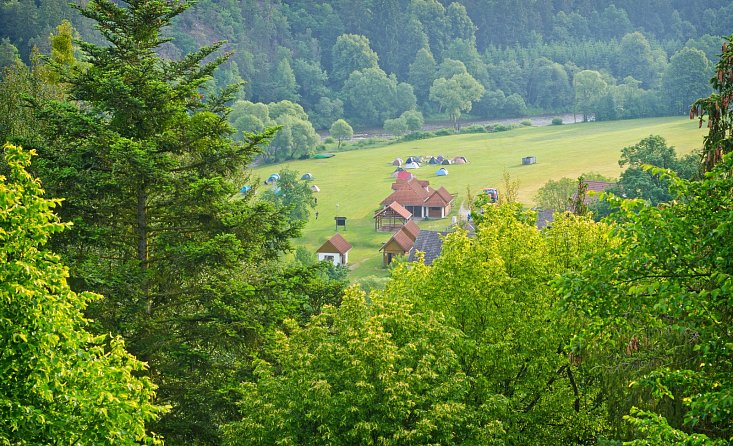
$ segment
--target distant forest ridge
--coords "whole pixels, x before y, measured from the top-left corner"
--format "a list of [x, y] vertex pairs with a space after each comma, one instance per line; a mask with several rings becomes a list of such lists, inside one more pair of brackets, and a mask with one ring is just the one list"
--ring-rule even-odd
[[[172, 40], [160, 49], [167, 57], [178, 58], [217, 41], [226, 40], [225, 50], [234, 54], [216, 73], [212, 86], [217, 89], [234, 82], [245, 81], [234, 126], [241, 131], [257, 131], [273, 122], [290, 128], [293, 140], [306, 131], [303, 141], [310, 146], [313, 129], [327, 129], [341, 117], [354, 127], [389, 127], [396, 135], [408, 131], [401, 119], [407, 111], [417, 111], [429, 119], [451, 119], [457, 123], [462, 115], [491, 119], [543, 113], [575, 112], [598, 119], [617, 119], [686, 113], [692, 101], [711, 92], [708, 83], [720, 50], [721, 36], [731, 33], [733, 3], [727, 0], [695, 1], [670, 0], [620, 1], [562, 0], [474, 1], [400, 0], [340, 0], [329, 2], [309, 0], [199, 0], [166, 30]], [[82, 40], [101, 42], [93, 27], [63, 0], [19, 0], [0, 3], [0, 64], [7, 65], [17, 55], [28, 63], [34, 46], [44, 53], [50, 53], [48, 38], [62, 19], [70, 20]], [[271, 110], [276, 103], [284, 104], [287, 114]]]

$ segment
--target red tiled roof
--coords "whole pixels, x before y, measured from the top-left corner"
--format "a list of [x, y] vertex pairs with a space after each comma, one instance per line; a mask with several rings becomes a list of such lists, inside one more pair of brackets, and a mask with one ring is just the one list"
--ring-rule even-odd
[[341, 235], [337, 233], [324, 243], [316, 252], [323, 253], [332, 253], [337, 252], [341, 254], [344, 254], [349, 251], [352, 247]]
[[434, 207], [439, 206], [439, 207], [443, 207], [447, 206], [450, 202], [451, 201], [447, 201], [436, 191], [425, 201], [425, 205]]
[[399, 216], [405, 219], [410, 219], [412, 216], [411, 212], [404, 208], [400, 203], [394, 201], [388, 205], [384, 208], [375, 213], [375, 217], [379, 216], [378, 215], [386, 213], [388, 210], [392, 210], [394, 212]]
[[402, 229], [401, 229], [393, 235], [380, 249], [381, 250], [385, 248], [390, 242], [394, 240], [398, 245], [405, 253], [409, 252], [413, 245], [415, 241]]
[[591, 181], [585, 180], [584, 182], [587, 186], [586, 192], [592, 192], [590, 191], [600, 192], [604, 191], [609, 188], [613, 187], [617, 184], [614, 183], [598, 181]]
[[413, 220], [409, 220], [401, 229], [403, 231], [414, 241], [417, 237], [420, 232], [420, 228], [419, 227]]
[[429, 181], [413, 179], [412, 180], [404, 181], [399, 180], [391, 185], [394, 192], [381, 202], [382, 206], [396, 201], [403, 206], [439, 206], [444, 207], [451, 203], [453, 199], [452, 195], [442, 186], [437, 191], [429, 187]]
[[414, 191], [408, 190], [399, 190], [394, 192], [386, 198], [380, 203], [383, 205], [387, 205], [388, 203], [397, 202], [404, 206], [422, 206], [424, 202], [424, 198], [422, 196], [414, 194]]
[[453, 196], [442, 186], [436, 191], [446, 203], [448, 203], [452, 202], [453, 198]]

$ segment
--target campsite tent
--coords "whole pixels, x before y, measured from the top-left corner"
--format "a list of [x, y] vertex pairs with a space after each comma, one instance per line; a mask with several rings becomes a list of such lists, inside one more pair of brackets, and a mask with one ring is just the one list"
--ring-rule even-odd
[[451, 163], [452, 162], [448, 159], [443, 159], [441, 163], [441, 165], [450, 165]]
[[252, 187], [248, 185], [244, 185], [240, 190], [240, 193], [245, 193], [252, 189]]
[[305, 173], [305, 174], [301, 176], [301, 180], [313, 180], [314, 178], [314, 176], [310, 173]]
[[312, 185], [311, 187], [310, 185], [310, 190], [314, 192], [320, 192], [320, 188], [316, 185]]
[[446, 168], [441, 168], [437, 170], [436, 173], [437, 176], [444, 176], [448, 175], [448, 172]]
[[417, 163], [415, 162], [411, 162], [406, 164], [405, 164], [404, 168], [409, 169], [415, 169], [420, 167], [421, 166]]
[[440, 160], [439, 162], [436, 157], [432, 157], [432, 155], [427, 162], [429, 163], [427, 164], [434, 164], [432, 165], [440, 164]]
[[273, 183], [277, 182], [280, 178], [280, 175], [276, 173], [272, 173], [265, 182], [267, 184]]
[[413, 174], [407, 171], [401, 171], [396, 173], [395, 177], [399, 180], [409, 180], [413, 178], [414, 178]]
[[396, 166], [400, 166], [404, 163], [403, 162], [401, 158], [396, 158], [392, 163], [392, 165]]
[[436, 159], [439, 163], [443, 163], [441, 162], [446, 158], [442, 155], [438, 155], [436, 158]]
[[453, 157], [452, 163], [455, 164], [464, 164], [468, 162], [466, 158], [462, 156], [458, 156], [454, 158]]

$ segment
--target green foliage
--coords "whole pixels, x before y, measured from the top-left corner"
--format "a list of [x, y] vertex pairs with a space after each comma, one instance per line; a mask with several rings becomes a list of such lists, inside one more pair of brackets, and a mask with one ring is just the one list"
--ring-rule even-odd
[[350, 140], [353, 136], [353, 130], [351, 126], [343, 119], [339, 119], [332, 124], [329, 131], [331, 136], [338, 141], [338, 145], [337, 149], [340, 149], [341, 145], [344, 140]]
[[315, 209], [316, 201], [312, 190], [310, 189], [309, 180], [301, 180], [298, 172], [285, 168], [279, 171], [280, 178], [276, 182], [274, 187], [268, 190], [263, 193], [263, 200], [269, 201], [275, 204], [275, 207], [281, 209], [287, 216], [289, 220], [303, 223], [307, 222], [310, 214], [310, 209]]
[[354, 121], [360, 125], [371, 126], [381, 126], [385, 119], [397, 117], [403, 112], [414, 108], [416, 100], [411, 88], [406, 84], [397, 82], [395, 76], [389, 76], [382, 70], [378, 68], [369, 68], [364, 70], [352, 72], [345, 84], [342, 93], [347, 114], [354, 117]]
[[268, 104], [254, 103], [242, 100], [235, 102], [228, 121], [246, 138], [249, 133], [263, 132], [268, 129], [277, 129], [276, 133], [265, 149], [265, 162], [279, 162], [291, 159], [302, 159], [314, 154], [320, 139], [303, 108], [299, 105], [293, 102], [285, 100]]
[[473, 102], [481, 98], [485, 88], [468, 73], [460, 73], [451, 76], [450, 78], [441, 77], [435, 80], [430, 88], [430, 99], [438, 103], [442, 109], [446, 110], [451, 118], [455, 129], [459, 130], [458, 120], [461, 116], [461, 112], [466, 112], [471, 110]]
[[485, 412], [467, 404], [472, 381], [461, 371], [459, 359], [453, 348], [458, 333], [445, 325], [441, 316], [430, 312], [415, 312], [408, 300], [382, 298], [372, 293], [371, 304], [367, 304], [363, 293], [351, 288], [345, 295], [339, 308], [327, 307], [302, 329], [293, 322], [286, 324], [285, 331], [278, 334], [270, 351], [271, 360], [258, 360], [255, 381], [243, 383], [239, 390], [242, 396], [241, 420], [226, 427], [226, 444], [272, 445], [276, 443], [293, 445], [306, 444], [397, 444], [460, 443], [489, 444], [500, 431], [498, 424], [486, 416]]
[[147, 367], [127, 352], [120, 337], [95, 336], [87, 331], [89, 322], [82, 314], [89, 303], [102, 297], [89, 292], [75, 293], [67, 283], [68, 271], [59, 258], [45, 247], [50, 237], [68, 227], [52, 213], [61, 200], [43, 198], [40, 182], [27, 173], [32, 153], [7, 143], [3, 148], [8, 177], [0, 176], [0, 271], [0, 368], [3, 378], [0, 382], [0, 443], [12, 445], [39, 444], [83, 444], [116, 445], [161, 444], [157, 437], [146, 430], [145, 423], [155, 420], [166, 408], [152, 403], [156, 386], [147, 378], [138, 376]]
[[685, 114], [696, 100], [702, 97], [708, 96], [711, 92], [709, 81], [712, 71], [712, 67], [704, 52], [696, 49], [684, 48], [672, 56], [663, 76], [663, 87], [668, 97], [668, 104], [670, 112], [674, 114]]
[[16, 46], [12, 44], [8, 38], [3, 38], [0, 42], [0, 71], [10, 66], [14, 65], [16, 61], [20, 61], [20, 55]]
[[402, 116], [398, 118], [385, 120], [383, 127], [385, 131], [391, 134], [395, 137], [398, 138], [406, 134], [409, 130], [407, 122]]
[[731, 104], [733, 100], [733, 85], [731, 81], [733, 70], [733, 34], [723, 44], [721, 57], [716, 66], [716, 74], [711, 80], [711, 86], [715, 92], [708, 97], [697, 100], [693, 105], [690, 111], [690, 119], [698, 118], [701, 127], [706, 115], [708, 120], [707, 125], [709, 129], [708, 135], [704, 138], [703, 159], [705, 170], [711, 170], [714, 165], [721, 160], [723, 155], [733, 151], [733, 140], [730, 136], [730, 131], [733, 126], [733, 108]]
[[563, 123], [563, 119], [559, 117], [554, 117], [551, 122], [553, 126], [554, 125], [562, 125]]
[[603, 80], [602, 76], [599, 72], [590, 70], [584, 70], [575, 75], [573, 82], [575, 93], [575, 110], [581, 112], [583, 116], [583, 121], [586, 122], [596, 109], [598, 99], [602, 97], [608, 84]]
[[369, 39], [363, 35], [349, 34], [344, 34], [338, 37], [332, 49], [332, 54], [333, 68], [331, 73], [334, 78], [343, 84], [354, 71], [379, 68], [377, 54], [370, 47]]
[[436, 77], [437, 66], [434, 58], [431, 52], [426, 48], [421, 48], [417, 53], [414, 60], [409, 67], [409, 74], [408, 78], [409, 82], [415, 89], [417, 100], [421, 104], [425, 103], [428, 99], [429, 89]]
[[422, 113], [416, 110], [407, 110], [399, 117], [405, 120], [407, 127], [408, 132], [414, 132], [422, 130], [424, 123], [424, 119]]
[[418, 264], [395, 271], [385, 293], [392, 299], [408, 298], [419, 312], [435, 311], [444, 314], [448, 325], [461, 333], [456, 351], [468, 379], [474, 383], [469, 398], [491, 418], [498, 420], [503, 431], [498, 440], [508, 443], [537, 444], [567, 444], [595, 437], [598, 422], [592, 408], [592, 389], [580, 387], [574, 366], [557, 350], [563, 341], [563, 319], [553, 311], [553, 301], [547, 282], [559, 271], [582, 264], [580, 259], [583, 254], [604, 248], [607, 228], [573, 216], [559, 217], [551, 232], [541, 233], [534, 227], [534, 215], [521, 212], [515, 205], [497, 206], [485, 206], [475, 239], [460, 231], [446, 236], [441, 256], [429, 267]]
[[[665, 206], [652, 206], [638, 200], [618, 201], [617, 246], [602, 255], [596, 256], [581, 270], [557, 282], [565, 310], [577, 315], [576, 338], [573, 344], [591, 369], [597, 366], [609, 381], [630, 383], [630, 390], [622, 395], [608, 394], [618, 417], [635, 405], [642, 411], [631, 412], [634, 425], [640, 429], [640, 437], [653, 442], [675, 441], [679, 444], [714, 444], [727, 441], [731, 437], [730, 418], [731, 361], [727, 328], [731, 321], [728, 266], [730, 190], [731, 159], [727, 159], [701, 182], [691, 182], [670, 176], [676, 200]], [[702, 436], [689, 434], [705, 434], [712, 441], [702, 442]]]
[[[272, 132], [246, 134], [244, 142], [233, 142], [225, 105], [234, 90], [206, 97], [200, 90], [225, 57], [216, 57], [217, 44], [173, 61], [161, 57], [162, 29], [190, 5], [170, 0], [134, 1], [128, 8], [107, 0], [92, 1], [80, 12], [97, 22], [108, 45], [81, 44], [90, 67], [70, 70], [63, 79], [76, 103], [52, 103], [41, 111], [46, 142], [39, 150], [38, 172], [52, 193], [67, 198], [60, 214], [75, 225], [52, 241], [69, 265], [72, 286], [102, 293], [105, 298], [90, 305], [88, 312], [97, 330], [123, 336], [132, 353], [150, 364], [150, 376], [158, 386], [160, 399], [173, 407], [154, 427], [174, 444], [217, 444], [218, 426], [231, 412], [231, 401], [225, 391], [237, 371], [244, 370], [250, 353], [269, 329], [293, 309], [284, 294], [261, 300], [254, 291], [266, 281], [256, 272], [291, 246], [288, 239], [299, 234], [301, 225], [270, 203], [257, 201], [255, 193], [234, 196], [243, 182], [252, 184], [244, 168], [261, 152], [261, 145], [273, 137]], [[301, 107], [284, 102], [269, 105], [267, 114], [272, 120], [293, 119], [282, 124], [293, 129], [305, 115]], [[292, 147], [307, 147], [291, 132]]]
[[[688, 178], [694, 178], [698, 176], [699, 157], [691, 156], [679, 160], [673, 147], [669, 147], [661, 136], [651, 135], [634, 145], [623, 148], [619, 162], [620, 167], [629, 166], [621, 175], [617, 186], [620, 192], [629, 198], [640, 198], [648, 201], [654, 205], [671, 200], [673, 196], [669, 190], [669, 181], [662, 172], [673, 172], [684, 175]], [[653, 166], [662, 170], [658, 171], [649, 168]]]
[[659, 63], [646, 37], [641, 32], [634, 32], [625, 35], [621, 40], [620, 45], [620, 50], [616, 70], [620, 78], [630, 76], [641, 82], [643, 86], [648, 87], [654, 86], [659, 74], [659, 69], [655, 66]]
[[538, 207], [542, 209], [553, 210], [557, 212], [562, 212], [568, 209], [571, 200], [577, 188], [577, 180], [563, 177], [559, 180], [550, 180], [538, 190], [535, 198], [535, 202]]

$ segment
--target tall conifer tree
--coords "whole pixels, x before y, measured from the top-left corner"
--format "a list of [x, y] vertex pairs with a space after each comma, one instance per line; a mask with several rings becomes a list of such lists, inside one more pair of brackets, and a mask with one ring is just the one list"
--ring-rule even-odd
[[128, 0], [127, 4], [106, 0], [92, 0], [80, 12], [93, 20], [109, 44], [102, 46], [80, 42], [89, 66], [75, 68], [66, 78], [72, 103], [57, 103], [41, 112], [50, 127], [47, 147], [41, 150], [40, 171], [53, 196], [66, 197], [61, 217], [74, 222], [74, 228], [54, 242], [70, 264], [74, 287], [102, 292], [106, 297], [90, 310], [101, 331], [124, 335], [133, 353], [149, 363], [151, 376], [159, 385], [159, 396], [173, 409], [156, 430], [165, 434], [171, 444], [216, 444], [218, 424], [230, 408], [220, 391], [241, 367], [253, 342], [259, 337], [267, 302], [254, 302], [254, 263], [261, 264], [289, 247], [289, 239], [299, 233], [300, 223], [288, 223], [273, 205], [254, 201], [253, 194], [233, 199], [237, 190], [247, 181], [245, 169], [273, 133], [250, 134], [244, 143], [233, 142], [225, 104], [235, 89], [227, 89], [221, 97], [205, 97], [201, 88], [227, 56], [215, 56], [221, 44], [205, 47], [174, 62], [161, 57], [161, 47], [167, 42], [160, 30], [190, 6], [187, 0]]

